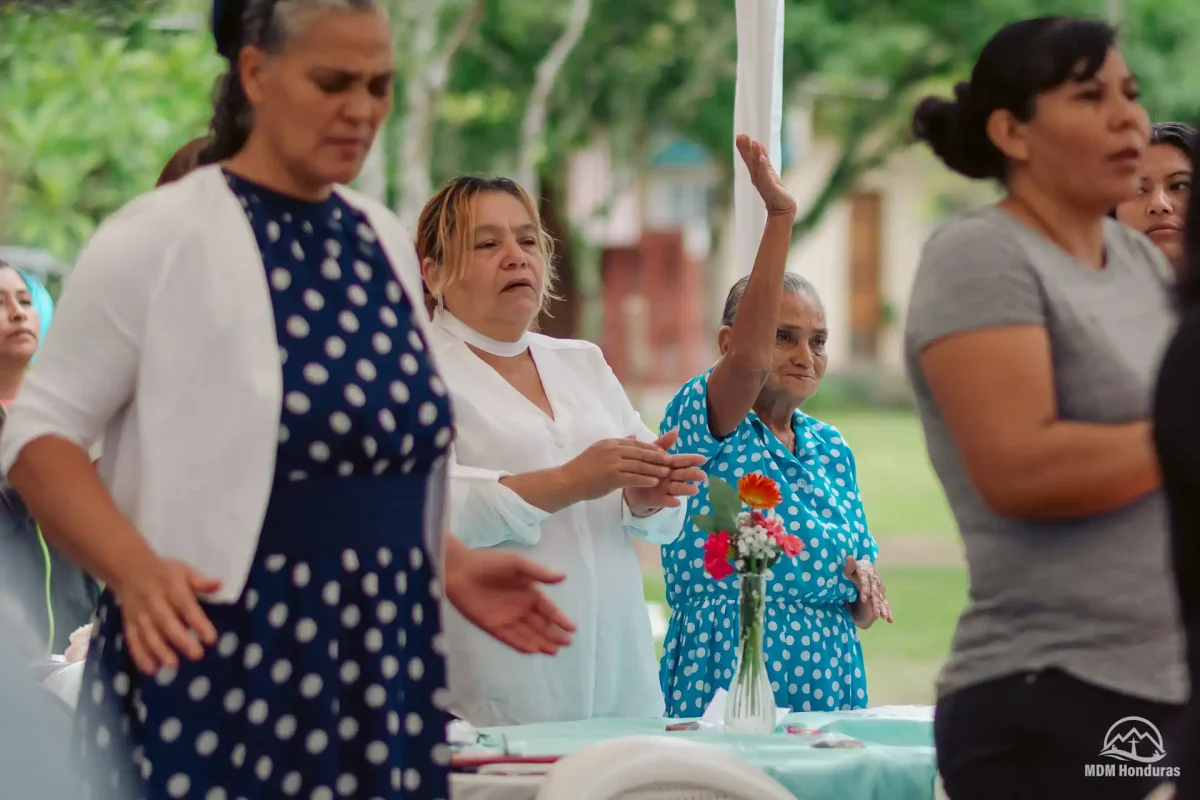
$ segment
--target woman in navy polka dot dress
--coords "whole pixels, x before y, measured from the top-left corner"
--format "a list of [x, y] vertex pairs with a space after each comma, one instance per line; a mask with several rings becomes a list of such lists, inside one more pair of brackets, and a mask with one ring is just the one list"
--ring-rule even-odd
[[[433, 371], [406, 299], [366, 217], [335, 194], [320, 203], [291, 198], [226, 172], [228, 184], [245, 209], [268, 271], [283, 372], [284, 399], [274, 486], [242, 603], [204, 608], [220, 637], [203, 660], [159, 671], [154, 681], [139, 681], [121, 641], [121, 609], [106, 596], [78, 711], [82, 727], [99, 731], [135, 726], [158, 734], [144, 739], [134, 761], [150, 797], [187, 797], [195, 783], [230, 791], [249, 782], [261, 797], [386, 797], [402, 789], [406, 798], [444, 797], [448, 755], [443, 748], [445, 716], [436, 706], [445, 689], [442, 656], [430, 646], [440, 625], [432, 568], [412, 513], [422, 507], [433, 463], [444, 456], [452, 437], [446, 389]], [[413, 763], [412, 752], [424, 768], [380, 765]]]
[[[77, 708], [76, 746], [91, 775], [82, 797], [260, 800], [285, 797], [447, 798], [446, 701], [438, 570], [444, 565], [446, 596], [471, 622], [523, 652], [554, 653], [572, 628], [536, 587], [561, 578], [513, 554], [475, 552], [440, 531], [448, 452], [453, 435], [449, 399], [429, 354], [412, 239], [383, 208], [332, 184], [353, 178], [388, 107], [392, 66], [389, 25], [373, 0], [250, 0], [249, 7], [214, 10], [217, 41], [227, 59], [242, 52], [241, 70], [225, 79], [214, 119], [210, 165], [128, 206], [90, 242], [62, 304], [63, 331], [31, 374], [37, 397], [14, 408], [1, 454], [12, 479], [65, 548], [110, 585], [101, 600]], [[114, 488], [112, 507], [82, 448], [102, 429], [114, 437], [101, 465]], [[84, 424], [72, 410], [106, 404], [113, 412]], [[123, 336], [131, 328], [143, 330], [141, 349], [131, 349]], [[274, 320], [274, 343], [258, 337], [260, 320]], [[63, 446], [77, 468], [63, 481]], [[273, 465], [273, 476], [254, 473], [259, 465]]]

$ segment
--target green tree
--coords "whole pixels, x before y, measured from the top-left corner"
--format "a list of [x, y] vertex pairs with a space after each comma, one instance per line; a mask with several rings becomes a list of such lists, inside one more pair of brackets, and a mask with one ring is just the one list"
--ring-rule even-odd
[[135, 39], [131, 32], [113, 33], [99, 18], [65, 12], [0, 14], [0, 146], [9, 193], [4, 222], [8, 242], [42, 248], [69, 262], [100, 221], [137, 194], [150, 189], [167, 158], [184, 142], [204, 131], [210, 114], [209, 89], [219, 66], [208, 41], [198, 33], [171, 34], [154, 31]]

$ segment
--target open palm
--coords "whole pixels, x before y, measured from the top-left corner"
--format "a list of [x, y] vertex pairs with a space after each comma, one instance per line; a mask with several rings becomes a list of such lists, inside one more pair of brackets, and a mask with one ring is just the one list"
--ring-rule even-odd
[[542, 653], [551, 655], [570, 643], [575, 626], [541, 591], [538, 584], [554, 584], [562, 581], [564, 576], [550, 571], [514, 553], [501, 551], [471, 550], [446, 576], [447, 597], [469, 621], [498, 640], [523, 653]]
[[735, 141], [738, 151], [748, 170], [752, 183], [764, 201], [768, 215], [795, 215], [797, 211], [797, 203], [771, 164], [765, 146], [744, 134], [738, 134]]

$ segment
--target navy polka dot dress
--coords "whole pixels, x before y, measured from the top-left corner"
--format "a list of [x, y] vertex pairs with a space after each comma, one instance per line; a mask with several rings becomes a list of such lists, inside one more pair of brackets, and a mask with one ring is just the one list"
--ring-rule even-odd
[[448, 450], [452, 435], [447, 391], [433, 370], [411, 309], [364, 215], [335, 196], [321, 203], [301, 202], [227, 174], [252, 224], [266, 265], [278, 332], [284, 391], [275, 479], [255, 559], [242, 597], [236, 605], [204, 605], [220, 636], [202, 659], [150, 677], [137, 673], [124, 646], [121, 610], [109, 593], [101, 601], [77, 711], [76, 746], [95, 767], [83, 797], [222, 799], [447, 798], [449, 752], [444, 742], [446, 692], [434, 567], [424, 545], [422, 517], [429, 473]]

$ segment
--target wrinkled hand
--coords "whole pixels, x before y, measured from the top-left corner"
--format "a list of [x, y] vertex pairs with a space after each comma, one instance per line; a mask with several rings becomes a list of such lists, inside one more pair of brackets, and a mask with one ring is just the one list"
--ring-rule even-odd
[[595, 443], [561, 467], [562, 473], [570, 485], [574, 487], [573, 494], [584, 500], [598, 499], [618, 490], [634, 488], [652, 488], [671, 475], [672, 457], [654, 443], [642, 442], [631, 437], [624, 439], [605, 439]]
[[668, 454], [678, 439], [678, 430], [671, 430], [652, 443], [670, 456], [670, 472], [653, 486], [626, 488], [624, 495], [625, 501], [635, 516], [646, 517], [666, 507], [677, 507], [682, 504], [678, 498], [698, 494], [698, 485], [706, 479], [704, 471], [698, 468], [706, 461], [703, 456], [695, 454]]
[[797, 203], [785, 186], [769, 160], [766, 149], [763, 145], [744, 134], [738, 134], [735, 141], [738, 151], [749, 172], [752, 183], [764, 201], [769, 216], [797, 215]]
[[858, 600], [850, 605], [851, 614], [859, 628], [867, 628], [879, 618], [886, 620], [889, 624], [893, 623], [892, 611], [886, 599], [884, 585], [874, 564], [868, 560], [858, 560], [849, 555], [844, 563], [843, 570], [844, 575], [855, 583], [859, 594]]
[[179, 663], [178, 654], [197, 661], [203, 657], [203, 645], [213, 645], [217, 639], [217, 632], [201, 608], [196, 595], [213, 593], [220, 589], [220, 582], [202, 575], [183, 562], [155, 557], [148, 563], [140, 563], [128, 569], [129, 577], [110, 587], [121, 606], [126, 640], [131, 658], [138, 669], [147, 674], [154, 674], [161, 668], [177, 668]]
[[553, 654], [570, 643], [575, 626], [539, 589], [538, 584], [559, 584], [565, 577], [511, 552], [496, 550], [470, 550], [463, 548], [446, 570], [446, 595], [460, 613], [480, 629], [519, 652]]

